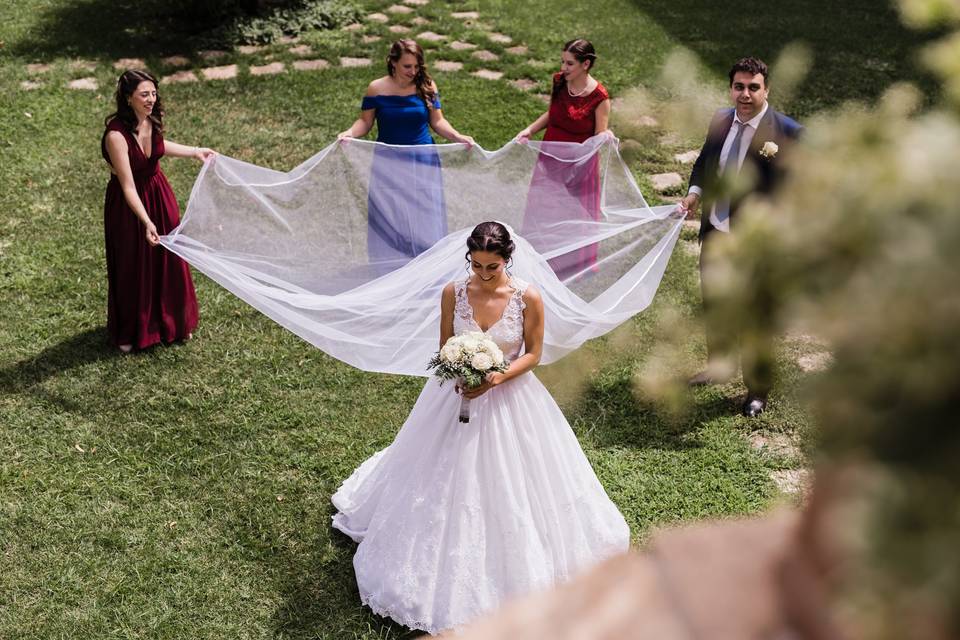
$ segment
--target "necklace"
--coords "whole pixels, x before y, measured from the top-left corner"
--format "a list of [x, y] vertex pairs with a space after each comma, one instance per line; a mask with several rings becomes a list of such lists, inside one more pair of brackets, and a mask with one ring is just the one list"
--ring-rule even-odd
[[582, 90], [575, 92], [571, 91], [570, 83], [567, 83], [567, 91], [569, 96], [574, 97], [581, 97], [586, 93], [589, 86], [589, 79]]

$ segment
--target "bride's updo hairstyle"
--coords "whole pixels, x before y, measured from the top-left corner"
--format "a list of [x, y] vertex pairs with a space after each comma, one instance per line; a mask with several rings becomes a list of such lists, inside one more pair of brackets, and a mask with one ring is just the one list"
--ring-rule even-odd
[[504, 225], [494, 221], [488, 221], [476, 226], [466, 242], [468, 250], [464, 257], [469, 261], [471, 252], [478, 251], [492, 253], [501, 257], [505, 262], [509, 261], [515, 248], [515, 244], [511, 238], [510, 233]]

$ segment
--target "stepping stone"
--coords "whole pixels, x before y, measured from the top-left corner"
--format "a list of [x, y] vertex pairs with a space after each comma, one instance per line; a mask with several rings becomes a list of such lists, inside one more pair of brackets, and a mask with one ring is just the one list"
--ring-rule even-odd
[[548, 104], [551, 102], [551, 95], [549, 94], [545, 94], [541, 93], [539, 94], [535, 94], [535, 97]]
[[389, 7], [387, 11], [391, 13], [402, 14], [407, 14], [411, 13], [415, 10], [408, 6], [395, 4]]
[[370, 66], [372, 63], [371, 59], [367, 58], [349, 57], [340, 57], [340, 65], [343, 67], [363, 67]]
[[519, 89], [523, 91], [527, 91], [532, 89], [538, 86], [537, 82], [527, 78], [519, 78], [521, 79], [512, 80], [510, 84]]
[[91, 77], [78, 79], [67, 82], [67, 87], [74, 90], [98, 90], [98, 84], [95, 78]]
[[636, 122], [639, 126], [648, 127], [659, 127], [660, 123], [656, 118], [647, 115], [643, 115], [638, 118]]
[[113, 63], [114, 70], [137, 69], [146, 69], [146, 64], [144, 60], [139, 58], [121, 58]]
[[321, 59], [315, 59], [313, 60], [298, 60], [293, 62], [292, 65], [297, 71], [307, 71], [318, 70], [327, 68], [331, 65], [327, 60]]
[[363, 30], [363, 25], [360, 23], [352, 23], [343, 27], [342, 26], [342, 30], [350, 32]]
[[162, 78], [161, 82], [166, 83], [186, 83], [197, 82], [198, 78], [194, 72], [189, 70], [184, 70], [173, 73], [173, 74]]
[[27, 73], [34, 74], [45, 73], [49, 71], [53, 66], [49, 64], [39, 63], [31, 63], [26, 65]]
[[219, 59], [228, 55], [228, 52], [220, 50], [206, 50], [198, 52], [199, 57], [203, 60], [208, 61]]
[[209, 80], [223, 80], [235, 78], [238, 72], [238, 66], [235, 64], [205, 68], [200, 70], [204, 79]]
[[96, 64], [92, 61], [81, 59], [72, 61], [69, 65], [70, 69], [79, 71], [92, 72], [96, 71]]
[[659, 192], [670, 190], [679, 187], [683, 185], [683, 179], [678, 172], [669, 172], [668, 173], [654, 174], [649, 176], [651, 182], [655, 190]]
[[450, 46], [453, 49], [458, 51], [463, 50], [469, 50], [476, 49], [478, 45], [470, 43], [457, 40], [451, 43]]
[[190, 65], [190, 61], [187, 57], [179, 55], [174, 55], [172, 56], [166, 57], [161, 60], [162, 63], [168, 66], [175, 67], [184, 67]]
[[489, 51], [485, 50], [480, 50], [472, 53], [471, 55], [472, 57], [485, 62], [499, 60], [499, 56]]
[[797, 362], [802, 371], [807, 372], [817, 372], [825, 370], [832, 362], [834, 356], [829, 352], [824, 351], [805, 355], [798, 358]]
[[377, 12], [379, 13], [372, 13], [367, 15], [366, 18], [367, 21], [379, 22], [380, 23], [385, 23], [389, 21], [389, 17], [387, 15]]
[[438, 42], [446, 40], [447, 36], [430, 31], [426, 31], [421, 33], [417, 37], [417, 39], [422, 40], [434, 42]]
[[805, 493], [811, 487], [812, 481], [812, 473], [807, 469], [792, 469], [790, 470], [784, 470], [774, 471], [770, 473], [770, 477], [779, 490], [788, 494], [800, 494]]
[[465, 20], [472, 19], [477, 19], [481, 16], [478, 12], [474, 11], [466, 11], [462, 12], [454, 12], [450, 14], [452, 18]]
[[519, 45], [504, 49], [506, 52], [512, 55], [526, 55], [528, 52], [528, 48], [523, 45]]
[[503, 72], [490, 70], [486, 69], [480, 69], [471, 73], [473, 76], [488, 80], [498, 80], [504, 76]]
[[488, 39], [494, 42], [501, 44], [510, 44], [513, 40], [511, 37], [500, 33], [493, 32], [485, 34]]
[[556, 63], [537, 60], [528, 60], [527, 63], [528, 65], [539, 68], [547, 68], [552, 66]]
[[437, 60], [430, 66], [435, 70], [445, 72], [452, 72], [461, 70], [463, 67], [463, 63], [454, 61], [441, 60]]
[[380, 41], [382, 38], [377, 35], [364, 35], [361, 39], [361, 43], [368, 44]]
[[283, 62], [274, 62], [269, 64], [258, 66], [251, 66], [249, 69], [250, 74], [255, 76], [268, 75], [283, 73], [285, 68]]
[[250, 55], [261, 51], [265, 48], [263, 46], [251, 45], [241, 45], [236, 48], [240, 53], [246, 55]]
[[421, 26], [429, 24], [429, 20], [421, 16], [416, 16], [418, 17], [413, 18], [411, 22], [417, 26]]
[[403, 25], [391, 25], [388, 29], [390, 32], [399, 34], [408, 33], [411, 31], [411, 28]]
[[423, 6], [428, 4], [430, 0], [403, 0], [404, 4], [416, 6]]
[[293, 44], [299, 41], [299, 38], [295, 36], [282, 36], [276, 41], [280, 44]]
[[[748, 437], [751, 446], [754, 450], [778, 456], [787, 457], [795, 457], [800, 455], [800, 452], [793, 440], [789, 435], [781, 433], [767, 433], [753, 432]], [[696, 243], [686, 243], [695, 245], [696, 247]]]
[[20, 85], [21, 89], [29, 91], [30, 90], [40, 89], [43, 85], [43, 83], [27, 80], [29, 81], [21, 81]]
[[311, 55], [313, 52], [310, 46], [304, 44], [289, 48], [288, 51], [290, 53], [298, 56], [302, 56]]
[[674, 160], [682, 164], [691, 164], [695, 162], [699, 156], [699, 150], [691, 150], [686, 152], [675, 154], [674, 156]]

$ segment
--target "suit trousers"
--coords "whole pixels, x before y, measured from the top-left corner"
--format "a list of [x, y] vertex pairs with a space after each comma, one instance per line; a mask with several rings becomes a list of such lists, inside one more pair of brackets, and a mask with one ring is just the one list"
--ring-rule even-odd
[[[766, 398], [773, 384], [775, 361], [773, 343], [769, 336], [757, 331], [750, 331], [743, 323], [733, 320], [730, 314], [722, 313], [722, 301], [712, 282], [713, 257], [710, 250], [711, 243], [720, 238], [723, 232], [711, 230], [702, 237], [700, 257], [700, 278], [706, 341], [709, 362], [714, 364], [724, 362], [735, 364], [739, 357], [744, 383], [750, 396]], [[763, 312], [758, 309], [753, 312]]]

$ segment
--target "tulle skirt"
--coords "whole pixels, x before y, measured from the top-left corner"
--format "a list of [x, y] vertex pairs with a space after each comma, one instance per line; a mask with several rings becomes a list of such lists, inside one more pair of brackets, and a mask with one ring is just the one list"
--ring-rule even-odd
[[338, 511], [332, 525], [360, 543], [353, 561], [361, 600], [375, 612], [410, 627], [434, 633], [464, 625], [515, 596], [550, 587], [629, 547], [629, 529], [619, 511], [607, 496], [558, 406], [533, 373], [526, 373], [472, 400], [470, 423], [457, 422], [461, 399], [452, 384], [430, 379], [393, 444], [366, 460], [331, 498]]

